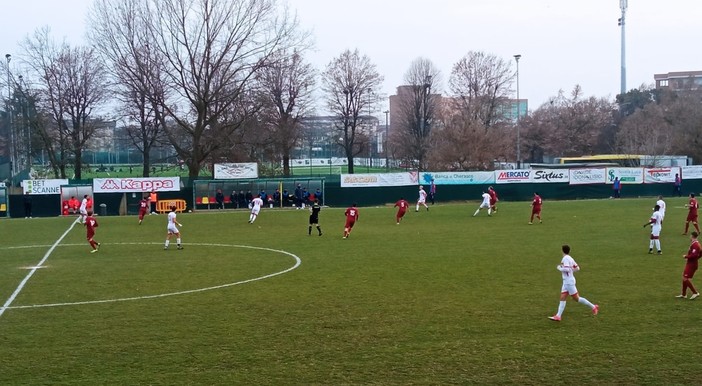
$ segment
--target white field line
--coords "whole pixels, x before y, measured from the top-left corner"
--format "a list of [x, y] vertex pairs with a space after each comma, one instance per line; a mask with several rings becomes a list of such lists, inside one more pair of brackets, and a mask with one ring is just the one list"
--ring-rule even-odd
[[[265, 275], [258, 277], [235, 282], [202, 288], [159, 294], [120, 298], [73, 302], [44, 304], [40, 304], [20, 306], [3, 306], [7, 309], [19, 309], [83, 305], [109, 303], [139, 300], [159, 298], [215, 290], [262, 280], [284, 274], [298, 268], [301, 264], [301, 259], [296, 255], [286, 251], [268, 248], [242, 245], [218, 244], [214, 243], [184, 243], [184, 246], [201, 246], [245, 248], [268, 251], [287, 255], [293, 258], [296, 262], [293, 266], [281, 271]], [[162, 245], [162, 243], [117, 243], [113, 244], [103, 244], [103, 247], [107, 245], [136, 245], [153, 244]], [[69, 244], [61, 246], [68, 246], [81, 245], [83, 244]], [[25, 248], [23, 247], [13, 247], [16, 248]]]
[[2, 316], [7, 309], [8, 309], [24, 287], [28, 281], [33, 275], [43, 264], [48, 258], [54, 250], [66, 236], [74, 227], [78, 222], [77, 218], [71, 225], [50, 247], [45, 254], [38, 264], [34, 266], [20, 283], [19, 285], [12, 294], [3, 305], [0, 309], [0, 316]]

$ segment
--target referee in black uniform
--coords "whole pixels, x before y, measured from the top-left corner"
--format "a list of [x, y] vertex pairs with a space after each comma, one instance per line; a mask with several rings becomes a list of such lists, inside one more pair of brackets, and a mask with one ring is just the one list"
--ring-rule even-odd
[[319, 212], [321, 211], [321, 207], [319, 203], [319, 200], [315, 200], [313, 204], [311, 205], [310, 209], [311, 213], [309, 217], [308, 235], [311, 235], [313, 224], [316, 228], [318, 230], [319, 236], [322, 236], [322, 232], [321, 228], [318, 223], [319, 223]]

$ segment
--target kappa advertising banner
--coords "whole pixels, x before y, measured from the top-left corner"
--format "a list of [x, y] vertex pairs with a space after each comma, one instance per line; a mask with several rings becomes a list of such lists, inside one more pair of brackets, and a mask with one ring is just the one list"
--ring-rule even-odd
[[644, 168], [644, 183], [675, 183], [675, 175], [680, 173], [680, 167], [663, 167], [661, 168]]
[[694, 166], [682, 166], [681, 169], [681, 178], [684, 179], [702, 179], [702, 165], [696, 165]]
[[258, 163], [223, 163], [214, 165], [214, 179], [251, 179], [258, 178]]
[[24, 180], [22, 184], [23, 188], [23, 194], [37, 195], [40, 194], [61, 194], [61, 185], [68, 185], [68, 179], [46, 179], [44, 180]]
[[494, 172], [496, 183], [500, 184], [509, 183], [544, 183], [569, 182], [569, 174], [567, 170], [563, 169], [524, 169], [522, 170], [499, 170]]
[[607, 175], [606, 184], [612, 184], [617, 176], [622, 184], [643, 184], [643, 168], [632, 168], [616, 167], [614, 168], [607, 168]]
[[93, 179], [93, 193], [111, 193], [134, 192], [149, 192], [153, 190], [158, 192], [163, 191], [180, 191], [180, 177], [148, 177], [144, 178], [97, 178]]
[[397, 186], [418, 185], [418, 176], [417, 172], [405, 172], [401, 173], [369, 174], [341, 174], [341, 187], [372, 187]]
[[602, 184], [606, 183], [606, 168], [598, 168], [594, 169], [569, 169], [569, 185], [592, 184]]
[[421, 181], [429, 186], [433, 178], [436, 185], [456, 185], [479, 184], [491, 184], [495, 182], [495, 172], [430, 172], [428, 173], [422, 173]]

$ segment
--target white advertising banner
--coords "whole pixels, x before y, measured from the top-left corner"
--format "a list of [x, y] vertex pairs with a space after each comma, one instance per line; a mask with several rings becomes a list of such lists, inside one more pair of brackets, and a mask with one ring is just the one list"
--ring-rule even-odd
[[93, 179], [93, 193], [111, 193], [134, 192], [148, 192], [155, 191], [159, 192], [166, 191], [180, 191], [180, 177], [148, 177], [144, 178], [97, 178]]
[[430, 184], [433, 178], [436, 185], [457, 185], [480, 184], [491, 184], [495, 182], [495, 172], [479, 172], [429, 172], [421, 174], [421, 181], [426, 184]]
[[612, 184], [617, 176], [622, 184], [640, 184], [644, 182], [643, 175], [643, 168], [635, 168], [616, 167], [612, 168], [607, 168], [607, 178], [606, 180], [607, 184]]
[[531, 174], [533, 171], [529, 169], [524, 169], [522, 170], [497, 170], [494, 172], [495, 176], [495, 181], [497, 184], [508, 183], [526, 183], [531, 182], [530, 180]]
[[681, 169], [681, 178], [684, 179], [702, 179], [702, 165], [696, 165], [694, 166], [682, 166]]
[[583, 168], [581, 169], [569, 169], [569, 185], [590, 184], [602, 184], [606, 183], [606, 168]]
[[418, 172], [403, 172], [401, 173], [359, 174], [341, 174], [341, 187], [371, 187], [394, 186], [418, 185]]
[[523, 169], [521, 170], [499, 170], [495, 171], [495, 182], [499, 184], [508, 183], [544, 183], [569, 182], [569, 174], [567, 169]]
[[32, 195], [45, 194], [61, 194], [61, 185], [68, 185], [68, 179], [44, 179], [42, 180], [24, 180], [22, 183], [23, 189], [23, 193]]
[[223, 163], [214, 165], [214, 179], [251, 179], [258, 178], [258, 163]]
[[680, 167], [662, 167], [660, 168], [644, 168], [644, 183], [671, 183], [675, 182], [675, 175], [680, 173]]

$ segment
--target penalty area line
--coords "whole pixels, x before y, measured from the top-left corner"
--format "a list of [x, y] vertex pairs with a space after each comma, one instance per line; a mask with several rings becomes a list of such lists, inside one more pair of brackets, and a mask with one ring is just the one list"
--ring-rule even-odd
[[51, 246], [44, 255], [40, 262], [31, 269], [12, 294], [0, 308], [0, 316], [2, 316], [6, 310], [10, 307], [13, 302], [22, 290], [28, 281], [39, 268], [41, 268], [44, 263], [55, 249], [74, 227], [78, 220], [76, 219], [71, 225]]

